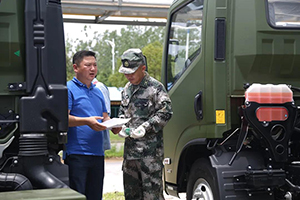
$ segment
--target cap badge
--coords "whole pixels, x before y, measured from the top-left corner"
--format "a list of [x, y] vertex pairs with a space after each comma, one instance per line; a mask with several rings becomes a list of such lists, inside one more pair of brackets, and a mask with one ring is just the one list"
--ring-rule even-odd
[[125, 67], [129, 67], [129, 65], [128, 61], [125, 61], [124, 64]]

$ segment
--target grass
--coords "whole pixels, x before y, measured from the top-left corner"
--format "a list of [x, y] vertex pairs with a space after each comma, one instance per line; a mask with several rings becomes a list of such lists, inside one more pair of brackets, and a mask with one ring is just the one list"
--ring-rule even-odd
[[105, 153], [105, 158], [118, 158], [123, 156], [124, 149], [122, 146], [119, 150], [116, 146], [115, 147], [112, 143], [111, 148], [110, 150], [106, 150]]
[[[118, 158], [123, 156], [124, 148], [123, 144], [124, 142], [124, 138], [119, 137], [119, 136], [114, 134], [110, 131], [111, 148], [110, 150], [106, 150], [105, 153], [105, 158]], [[117, 143], [121, 143], [122, 145], [120, 146], [116, 146]]]
[[110, 130], [110, 137], [111, 143], [120, 142], [124, 142], [125, 139], [120, 137], [118, 134], [113, 134]]
[[124, 193], [122, 192], [113, 192], [111, 193], [107, 193], [103, 195], [103, 200], [125, 200]]

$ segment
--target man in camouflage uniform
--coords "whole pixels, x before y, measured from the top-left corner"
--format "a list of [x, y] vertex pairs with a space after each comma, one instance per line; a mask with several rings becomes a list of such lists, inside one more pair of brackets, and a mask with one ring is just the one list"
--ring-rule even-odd
[[119, 133], [120, 137], [125, 137], [124, 158], [122, 169], [123, 173], [125, 200], [140, 200], [144, 199], [159, 200], [164, 199], [163, 194], [162, 176], [163, 164], [163, 137], [162, 130], [172, 115], [171, 101], [164, 87], [160, 82], [149, 76], [146, 70], [146, 59], [140, 49], [129, 49], [122, 54], [122, 65], [118, 71], [124, 74], [128, 81], [122, 93], [122, 100], [119, 113], [119, 118], [132, 118], [122, 129]]

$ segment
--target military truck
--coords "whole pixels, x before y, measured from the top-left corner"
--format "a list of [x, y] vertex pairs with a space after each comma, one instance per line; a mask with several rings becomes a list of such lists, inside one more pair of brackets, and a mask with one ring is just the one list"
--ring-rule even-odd
[[299, 116], [300, 92], [300, 0], [175, 0], [170, 7], [166, 29], [162, 69], [162, 81], [167, 89], [171, 99], [174, 114], [164, 129], [164, 183], [166, 193], [176, 196], [180, 193], [186, 193], [187, 200], [194, 199], [216, 200], [231, 199], [300, 199], [300, 120]]
[[47, 199], [85, 199], [85, 197], [68, 188], [68, 167], [61, 162], [58, 153], [62, 149], [67, 137], [68, 122], [65, 51], [61, 4], [60, 0], [0, 0], [0, 128], [0, 199], [28, 199], [32, 198]]

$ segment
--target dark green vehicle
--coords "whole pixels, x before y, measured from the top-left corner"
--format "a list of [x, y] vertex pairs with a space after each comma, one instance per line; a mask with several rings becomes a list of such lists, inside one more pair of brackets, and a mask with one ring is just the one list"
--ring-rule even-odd
[[0, 0], [0, 199], [61, 199], [86, 199], [83, 195], [79, 194], [68, 187], [68, 167], [61, 163], [58, 153], [66, 141], [66, 134], [68, 127], [68, 121], [65, 52], [62, 13], [60, 0]]
[[212, 200], [235, 199], [239, 200], [248, 199], [300, 199], [300, 77], [300, 0], [175, 0], [171, 6], [168, 18], [163, 60], [162, 81], [167, 89], [172, 101], [174, 115], [164, 129], [164, 166], [164, 176], [165, 190], [168, 194], [176, 196], [180, 193], [186, 193], [188, 200], [193, 199]]

